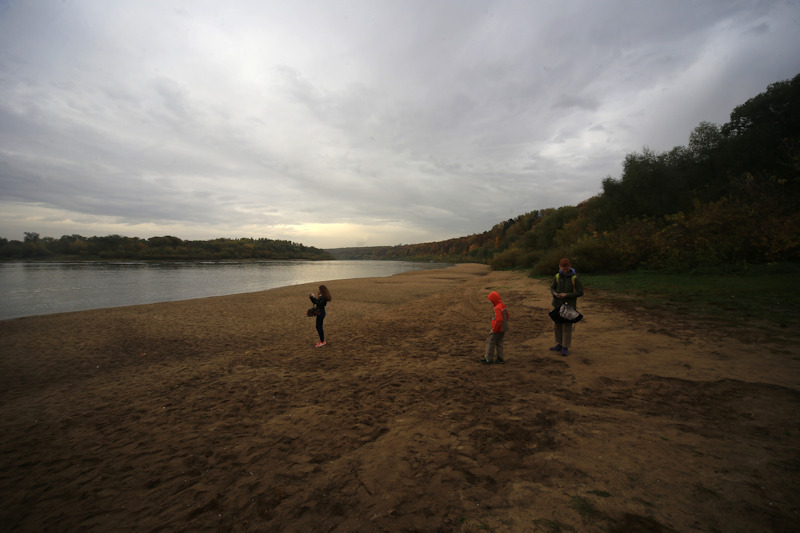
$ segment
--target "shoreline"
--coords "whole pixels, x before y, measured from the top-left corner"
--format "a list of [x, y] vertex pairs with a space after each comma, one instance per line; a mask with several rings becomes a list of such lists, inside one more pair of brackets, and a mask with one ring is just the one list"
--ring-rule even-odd
[[[309, 283], [301, 279], [309, 275], [298, 275], [295, 281], [288, 277], [281, 279], [281, 274], [267, 275], [256, 289], [246, 276], [238, 284], [222, 281], [221, 291], [191, 289], [194, 295], [180, 294], [190, 290], [185, 287], [162, 298], [150, 290], [144, 298], [140, 292], [131, 292], [131, 283], [137, 283], [136, 278], [130, 278], [130, 274], [124, 274], [120, 283], [128, 286], [124, 294], [109, 298], [108, 294], [114, 292], [114, 286], [108, 286], [103, 290], [88, 286], [92, 279], [70, 278], [69, 282], [90, 293], [88, 297], [89, 303], [84, 303], [85, 294], [65, 294], [54, 304], [47, 294], [53, 291], [58, 292], [62, 289], [55, 286], [27, 287], [28, 292], [41, 293], [39, 299], [28, 297], [23, 302], [5, 301], [12, 307], [0, 309], [0, 321], [37, 316], [44, 316], [62, 313], [86, 311], [197, 299], [212, 297], [244, 294]], [[123, 266], [144, 266], [155, 267], [170, 265], [201, 268], [206, 267], [262, 264], [309, 263], [313, 266], [329, 263], [401, 263], [429, 265], [426, 270], [449, 268], [457, 264], [413, 261], [343, 260], [312, 261], [304, 260], [174, 261], [125, 261], [108, 260], [102, 261], [67, 262], [16, 262], [15, 264], [41, 265], [45, 264], [62, 265]], [[340, 275], [352, 271], [354, 277], [344, 277], [335, 279], [357, 279], [363, 277], [359, 268], [342, 266]], [[8, 285], [5, 281], [0, 296], [11, 296], [15, 290], [9, 292]], [[387, 273], [386, 277], [408, 271], [394, 267], [395, 272]], [[187, 284], [181, 277], [176, 277], [175, 284]], [[45, 306], [52, 306], [54, 310], [43, 312]], [[213, 283], [221, 282], [216, 278], [212, 278]], [[321, 267], [322, 274], [327, 269]], [[372, 268], [375, 272], [380, 269]]]
[[[688, 330], [661, 317], [625, 314], [584, 297], [578, 306], [586, 318], [578, 325], [569, 358], [552, 355], [547, 284], [514, 272], [492, 272], [486, 265], [462, 264], [450, 268], [407, 272], [393, 276], [316, 282], [250, 293], [13, 319], [0, 322], [0, 418], [1, 527], [8, 530], [324, 530], [475, 531], [484, 528], [503, 530], [713, 529], [788, 530], [796, 523], [795, 493], [800, 476], [793, 466], [800, 443], [795, 427], [800, 391], [800, 356], [794, 347], [752, 345], [711, 331]], [[504, 365], [478, 365], [488, 331], [490, 290], [499, 291], [511, 314]], [[333, 294], [325, 324], [329, 345], [315, 350], [314, 321], [305, 317], [309, 289], [326, 282]]]

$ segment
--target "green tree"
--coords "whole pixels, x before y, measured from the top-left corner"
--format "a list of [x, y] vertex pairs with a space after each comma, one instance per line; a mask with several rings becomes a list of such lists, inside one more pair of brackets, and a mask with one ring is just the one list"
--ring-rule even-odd
[[729, 161], [729, 170], [734, 179], [733, 185], [741, 192], [750, 196], [754, 191], [787, 199], [786, 208], [793, 211], [797, 208], [800, 187], [800, 73], [792, 79], [771, 84], [767, 90], [734, 109], [727, 124], [723, 126], [721, 131], [727, 142], [725, 156]]
[[689, 137], [688, 149], [693, 159], [697, 162], [702, 162], [713, 158], [716, 154], [723, 139], [720, 127], [715, 124], [707, 122], [701, 122], [692, 132]]

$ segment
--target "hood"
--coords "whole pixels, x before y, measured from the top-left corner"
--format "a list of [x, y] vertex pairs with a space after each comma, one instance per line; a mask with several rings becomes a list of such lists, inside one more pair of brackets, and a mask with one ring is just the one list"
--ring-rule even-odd
[[497, 305], [502, 303], [501, 297], [500, 296], [498, 292], [494, 291], [493, 291], [488, 295], [488, 299], [492, 302], [493, 305]]
[[562, 275], [563, 275], [568, 278], [573, 276], [576, 275], [576, 272], [574, 268], [570, 268], [569, 272], [565, 274], [563, 274], [560, 270], [556, 273]]

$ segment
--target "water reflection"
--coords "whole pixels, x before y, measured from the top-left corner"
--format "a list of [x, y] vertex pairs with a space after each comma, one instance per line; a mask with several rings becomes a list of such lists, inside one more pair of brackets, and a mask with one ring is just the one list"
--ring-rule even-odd
[[383, 277], [407, 271], [447, 267], [447, 264], [391, 261], [274, 261], [206, 262], [171, 262], [155, 263], [133, 262], [71, 263], [0, 263], [0, 319], [43, 314], [188, 299], [251, 292], [316, 281], [369, 277]]

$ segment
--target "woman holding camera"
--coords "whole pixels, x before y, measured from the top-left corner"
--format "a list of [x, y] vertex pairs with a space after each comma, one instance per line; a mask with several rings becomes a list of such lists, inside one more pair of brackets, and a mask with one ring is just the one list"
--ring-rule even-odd
[[323, 323], [326, 313], [325, 307], [328, 302], [332, 300], [331, 294], [325, 285], [319, 285], [319, 292], [316, 296], [312, 293], [309, 294], [310, 299], [314, 306], [316, 313], [316, 329], [318, 333], [320, 341], [314, 346], [318, 348], [326, 345]]

